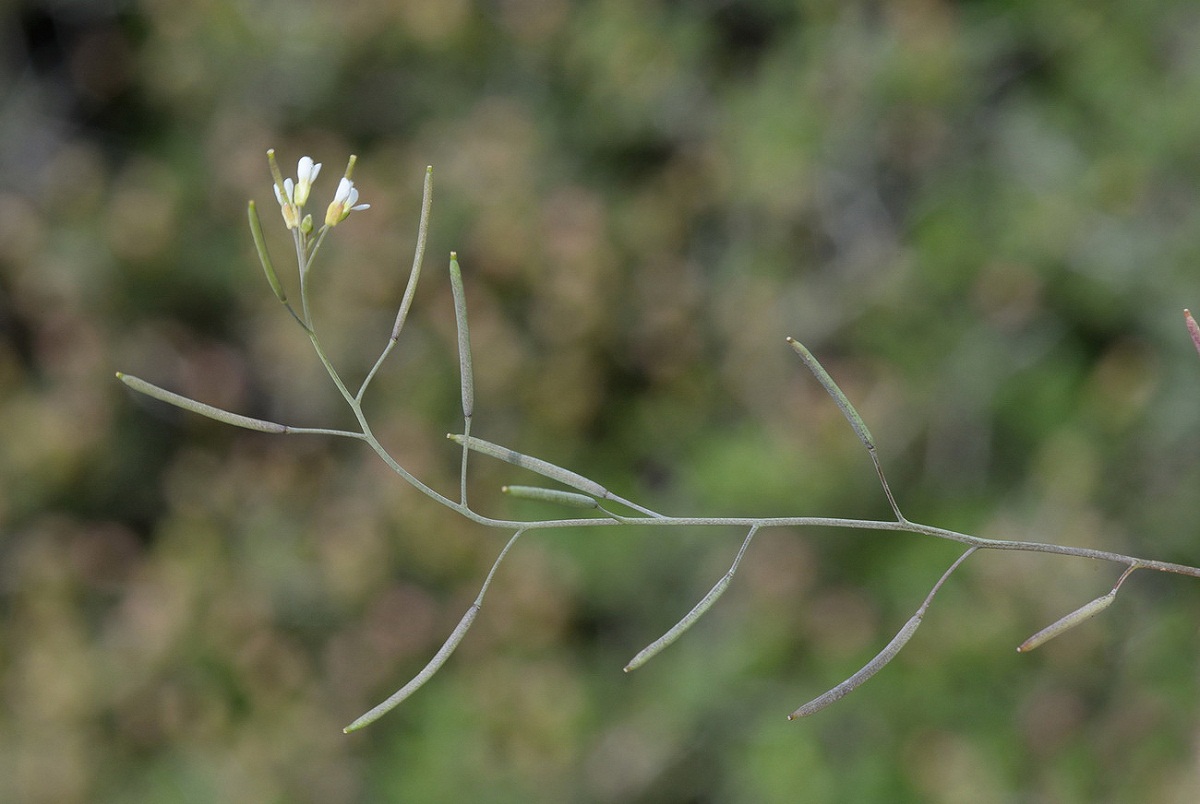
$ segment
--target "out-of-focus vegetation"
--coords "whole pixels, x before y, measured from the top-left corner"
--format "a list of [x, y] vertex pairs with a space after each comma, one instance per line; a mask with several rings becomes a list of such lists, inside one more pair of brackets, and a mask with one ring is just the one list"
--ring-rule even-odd
[[[413, 472], [442, 489], [456, 489], [457, 366], [445, 254], [457, 248], [466, 273], [475, 348], [478, 434], [585, 472], [621, 493], [672, 513], [889, 516], [868, 460], [844, 421], [783, 342], [791, 334], [817, 352], [869, 421], [902, 508], [915, 520], [990, 536], [1049, 540], [1195, 564], [1200, 560], [1200, 366], [1179, 312], [1200, 300], [1200, 8], [1187, 0], [952, 2], [433, 0], [289, 3], [17, 0], [0, 24], [0, 800], [29, 802], [420, 801], [1192, 801], [1200, 783], [1200, 583], [1138, 572], [1108, 613], [1027, 657], [1013, 651], [1027, 635], [1111, 586], [1119, 568], [1037, 555], [978, 554], [955, 575], [900, 658], [850, 697], [812, 719], [788, 724], [786, 713], [855, 670], [909, 617], [957, 548], [910, 535], [763, 531], [721, 604], [679, 643], [628, 677], [622, 664], [679, 618], [728, 566], [742, 532], [566, 531], [528, 537], [506, 563], [471, 634], [439, 676], [397, 712], [350, 738], [339, 729], [419, 670], [467, 607], [505, 535], [468, 525], [402, 485], [361, 445], [238, 431], [132, 396], [112, 378], [118, 368], [235, 412], [306, 426], [346, 426], [346, 414], [299, 331], [266, 287], [245, 228], [245, 199], [257, 198], [281, 272], [288, 241], [277, 221], [263, 154], [274, 146], [287, 166], [306, 153], [326, 163], [313, 203], [327, 202], [349, 152], [368, 211], [338, 227], [313, 278], [319, 326], [344, 374], [360, 377], [383, 346], [408, 272], [425, 164], [436, 167], [431, 255], [406, 336], [370, 394], [374, 429]], [[500, 484], [528, 480], [480, 460], [472, 498], [491, 513], [537, 514], [500, 498]]]

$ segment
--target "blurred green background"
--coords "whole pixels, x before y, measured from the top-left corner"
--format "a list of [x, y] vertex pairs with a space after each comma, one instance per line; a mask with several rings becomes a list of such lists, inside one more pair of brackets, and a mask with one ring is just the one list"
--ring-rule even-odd
[[[288, 172], [305, 153], [326, 164], [312, 198], [321, 210], [352, 151], [363, 200], [374, 205], [337, 228], [312, 279], [318, 325], [344, 376], [359, 379], [383, 347], [409, 270], [425, 165], [436, 169], [430, 256], [408, 328], [368, 399], [375, 430], [409, 470], [453, 494], [459, 457], [443, 435], [461, 427], [446, 253], [458, 250], [466, 276], [475, 351], [478, 435], [570, 467], [665, 513], [889, 517], [868, 460], [843, 419], [783, 342], [792, 334], [818, 354], [868, 420], [903, 510], [913, 520], [993, 537], [1051, 541], [1200, 564], [1193, 493], [1200, 483], [1200, 362], [1183, 329], [1181, 308], [1200, 305], [1200, 9], [1188, 0], [785, 2], [722, 0], [367, 0], [363, 2], [8, 0], [0, 20], [0, 800], [25, 802], [736, 801], [1193, 802], [1200, 785], [1200, 582], [1138, 572], [1107, 614], [1027, 657], [1013, 647], [1052, 619], [1109, 589], [1120, 567], [1032, 554], [978, 554], [951, 579], [901, 657], [842, 703], [799, 723], [784, 715], [857, 669], [891, 638], [959, 550], [924, 537], [866, 532], [774, 529], [760, 534], [725, 599], [679, 643], [630, 676], [620, 667], [679, 618], [729, 566], [742, 532], [595, 529], [535, 534], [518, 545], [496, 580], [476, 626], [443, 671], [398, 711], [352, 737], [340, 729], [420, 670], [467, 608], [507, 534], [472, 526], [410, 490], [358, 443], [243, 432], [136, 397], [112, 378], [118, 369], [240, 413], [306, 426], [353, 425], [301, 333], [268, 290], [245, 227], [245, 199], [257, 199], [282, 274], [287, 248], [263, 157], [274, 146]], [[500, 498], [499, 485], [530, 478], [482, 459], [472, 474], [472, 499], [491, 515], [552, 516], [560, 512]]]

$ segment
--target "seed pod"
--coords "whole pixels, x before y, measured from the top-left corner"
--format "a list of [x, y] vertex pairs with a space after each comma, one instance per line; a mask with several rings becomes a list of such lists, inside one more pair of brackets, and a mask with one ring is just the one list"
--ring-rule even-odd
[[624, 668], [624, 672], [629, 672], [640, 667], [675, 641], [715, 604], [729, 586], [744, 555], [760, 526], [756, 524], [752, 526], [728, 571], [693, 608], [675, 625], [664, 634], [637, 654]]
[[278, 278], [270, 258], [262, 231], [261, 222], [257, 213], [255, 204], [252, 199], [248, 205], [248, 218], [253, 240], [263, 268], [273, 292], [281, 302], [287, 303], [287, 297]]
[[427, 682], [441, 667], [455, 650], [473, 623], [480, 609], [480, 605], [477, 601], [468, 610], [446, 641], [426, 666], [412, 679], [397, 692], [343, 729], [343, 733], [351, 733], [369, 725], [397, 706]]
[[279, 434], [290, 432], [289, 428], [285, 425], [235, 414], [197, 401], [162, 388], [134, 376], [118, 372], [115, 376], [123, 383], [134, 390], [161, 401], [224, 423], [256, 431]]
[[788, 716], [788, 720], [793, 720], [810, 715], [841, 699], [869, 679], [893, 659], [915, 633], [922, 620], [922, 614], [918, 613], [911, 618], [880, 653], [850, 677], [825, 693], [802, 706]]
[[473, 416], [474, 395], [473, 374], [468, 323], [464, 289], [462, 276], [456, 253], [451, 251], [450, 262], [450, 278], [455, 311], [460, 367], [462, 409], [465, 419]]
[[598, 502], [590, 496], [573, 492], [537, 487], [517, 485], [507, 485], [502, 488], [502, 492], [516, 498], [534, 500], [559, 504], [574, 508], [591, 509], [598, 507]]
[[833, 379], [806, 347], [795, 339], [788, 337], [787, 342], [802, 360], [830, 396], [841, 411], [864, 446], [873, 451], [875, 447], [875, 442], [864, 421], [848, 398]]
[[1018, 652], [1024, 653], [1030, 651], [1053, 638], [1076, 626], [1106, 609], [1112, 603], [1115, 598], [1117, 591], [1114, 587], [1112, 591], [1082, 606], [1030, 637], [1017, 648]]
[[540, 459], [535, 458], [478, 438], [455, 434], [448, 434], [447, 438], [461, 445], [465, 443], [469, 449], [529, 470], [548, 478], [564, 484], [597, 498], [609, 498], [608, 491], [601, 485], [583, 476]]

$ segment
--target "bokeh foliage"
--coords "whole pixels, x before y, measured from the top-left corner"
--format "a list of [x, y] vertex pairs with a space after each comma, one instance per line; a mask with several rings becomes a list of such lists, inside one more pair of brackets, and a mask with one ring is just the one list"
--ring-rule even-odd
[[[347, 376], [361, 376], [382, 346], [407, 276], [425, 164], [436, 166], [431, 256], [408, 331], [370, 395], [375, 429], [412, 471], [442, 489], [455, 489], [457, 455], [442, 435], [458, 427], [454, 325], [443, 255], [456, 248], [465, 269], [474, 335], [479, 435], [578, 469], [621, 493], [672, 513], [889, 516], [866, 457], [842, 418], [783, 343], [792, 334], [818, 354], [870, 422], [902, 509], [915, 520], [990, 536], [1050, 540], [1196, 564], [1200, 367], [1179, 313], [1200, 300], [1200, 8], [1187, 0], [806, 2], [715, 0], [248, 2], [21, 2], [4, 4], [0, 179], [0, 799], [19, 801], [1191, 801], [1200, 784], [1198, 584], [1139, 572], [1105, 616], [1025, 658], [1012, 649], [1034, 630], [1109, 588], [1119, 568], [1033, 555], [976, 555], [940, 594], [917, 637], [886, 670], [836, 707], [796, 724], [783, 715], [859, 667], [910, 615], [956, 549], [907, 534], [763, 531], [721, 604], [681, 642], [629, 677], [619, 668], [674, 621], [727, 569], [742, 533], [611, 530], [538, 534], [521, 544], [498, 577], [474, 630], [442, 673], [398, 712], [351, 738], [339, 729], [419, 670], [466, 608], [505, 535], [468, 525], [403, 486], [359, 444], [238, 432], [128, 395], [111, 375], [117, 368], [244, 414], [309, 426], [345, 426], [346, 416], [300, 333], [265, 285], [243, 223], [246, 198], [257, 198], [280, 266], [288, 244], [274, 216], [264, 151], [327, 163], [313, 199], [322, 204], [349, 152], [368, 211], [340, 226], [313, 280], [321, 333]], [[499, 498], [499, 485], [528, 479], [479, 461], [471, 494], [489, 512], [534, 515], [540, 509]]]

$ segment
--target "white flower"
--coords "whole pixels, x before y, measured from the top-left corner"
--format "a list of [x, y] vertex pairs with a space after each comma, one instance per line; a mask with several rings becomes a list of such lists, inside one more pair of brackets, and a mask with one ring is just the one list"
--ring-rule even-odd
[[325, 222], [327, 226], [335, 226], [347, 217], [351, 212], [367, 209], [370, 205], [357, 203], [359, 194], [353, 183], [349, 178], [343, 177], [340, 182], [333, 200], [328, 207]]
[[[303, 208], [308, 199], [312, 184], [321, 169], [321, 163], [314, 163], [310, 157], [304, 156], [299, 161], [297, 167], [297, 179], [282, 179], [282, 188], [278, 174], [274, 187], [275, 193], [281, 208], [281, 212], [288, 228], [293, 229], [300, 225]], [[274, 172], [278, 170], [272, 162]]]
[[313, 181], [317, 178], [323, 163], [314, 163], [310, 157], [304, 156], [299, 160], [297, 168], [297, 181], [294, 192], [293, 202], [298, 208], [302, 208], [307, 202]]
[[299, 208], [294, 201], [294, 183], [292, 179], [283, 179], [283, 191], [278, 184], [273, 186], [276, 196], [281, 208], [281, 212], [288, 229], [295, 229], [300, 220]]

